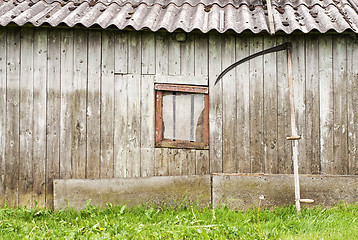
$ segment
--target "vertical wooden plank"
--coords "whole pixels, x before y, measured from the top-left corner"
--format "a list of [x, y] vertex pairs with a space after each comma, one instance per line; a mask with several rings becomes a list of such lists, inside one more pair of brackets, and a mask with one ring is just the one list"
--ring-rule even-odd
[[[263, 57], [258, 57], [250, 61], [250, 148], [251, 168], [251, 172], [256, 173], [264, 172], [265, 168], [264, 164], [264, 154], [263, 131], [263, 66]], [[260, 36], [256, 36], [250, 39], [250, 54], [252, 54], [261, 51], [263, 47], [263, 38]]]
[[6, 52], [6, 35], [7, 31], [0, 31], [0, 206], [4, 206], [5, 200], [5, 164], [6, 134], [6, 128], [7, 104], [6, 77], [7, 68], [6, 70], [7, 63]]
[[[250, 62], [246, 62], [235, 69], [237, 78], [236, 90], [237, 100], [237, 171], [241, 173], [248, 173], [251, 171], [250, 150], [250, 104], [249, 100], [250, 86], [250, 80], [249, 76], [250, 70]], [[244, 37], [237, 37], [236, 42], [236, 62], [250, 55], [249, 46], [249, 39]]]
[[155, 74], [155, 68], [156, 67], [155, 60], [155, 34], [152, 32], [143, 32], [142, 35], [142, 74]]
[[18, 180], [19, 174], [19, 116], [19, 94], [20, 62], [20, 30], [17, 28], [7, 28], [7, 73], [6, 71], [7, 78], [7, 111], [6, 119], [11, 119], [11, 121], [6, 121], [5, 165], [5, 182], [6, 188], [5, 192], [7, 201], [9, 206], [16, 207], [18, 204], [18, 190], [19, 184]]
[[73, 135], [72, 150], [72, 161], [73, 171], [72, 178], [78, 178], [82, 179], [86, 177], [86, 147], [87, 143], [86, 139], [86, 135], [87, 130], [86, 125], [87, 91], [87, 55], [88, 33], [86, 30], [79, 30], [79, 29], [75, 31], [74, 38], [74, 60], [73, 89], [74, 93], [73, 106], [73, 114], [72, 131]]
[[195, 43], [194, 47], [195, 53], [195, 57], [194, 61], [195, 65], [195, 76], [208, 76], [208, 36], [200, 33], [199, 34], [195, 34]]
[[73, 72], [74, 58], [73, 53], [74, 49], [73, 42], [73, 30], [62, 29], [61, 32], [61, 74], [60, 72], [61, 80], [61, 97], [60, 130], [60, 179], [66, 179], [71, 178], [72, 174], [72, 161], [71, 157], [72, 153], [72, 120], [73, 82], [72, 83], [73, 76]]
[[168, 33], [162, 32], [157, 32], [155, 36], [156, 44], [155, 48], [156, 52], [156, 74], [159, 75], [168, 75], [169, 73], [168, 63], [169, 61], [169, 39], [170, 35]]
[[209, 93], [210, 97], [209, 99], [210, 103], [209, 114], [210, 143], [210, 173], [215, 173], [222, 172], [223, 143], [222, 136], [223, 133], [222, 128], [223, 109], [222, 102], [222, 81], [215, 85], [214, 84], [217, 77], [221, 72], [221, 63], [222, 59], [221, 50], [221, 39], [219, 34], [210, 34], [209, 37]]
[[154, 175], [157, 176], [168, 176], [169, 174], [169, 149], [167, 148], [155, 148], [155, 158]]
[[320, 131], [321, 169], [321, 173], [328, 174], [334, 174], [334, 162], [333, 155], [334, 157], [333, 138], [333, 131], [334, 125], [333, 118], [334, 102], [333, 89], [332, 50], [332, 35], [326, 35], [320, 36], [319, 43], [319, 67], [320, 75], [319, 73], [320, 85]]
[[128, 73], [135, 74], [141, 74], [141, 64], [142, 66], [141, 59], [142, 61], [141, 54], [141, 32], [128, 32]]
[[34, 32], [33, 28], [23, 28], [21, 31], [22, 38], [21, 39], [21, 67], [20, 90], [20, 145], [19, 168], [19, 205], [24, 206], [33, 207], [33, 140], [33, 108], [34, 104], [33, 99], [33, 59], [34, 54], [33, 50]]
[[346, 41], [344, 36], [334, 36], [333, 41], [333, 93], [334, 111], [333, 113], [334, 117], [333, 140], [334, 153], [333, 157], [335, 166], [334, 167], [334, 174], [343, 175], [348, 174], [348, 148], [347, 143], [348, 139], [347, 130], [347, 114], [348, 116], [347, 107], [347, 50]]
[[141, 119], [140, 127], [141, 135], [140, 133], [141, 139], [141, 177], [154, 176], [154, 153], [155, 131], [155, 101], [154, 80], [154, 76], [142, 75], [141, 94], [141, 109], [140, 113]]
[[45, 207], [46, 187], [45, 185], [46, 181], [46, 114], [47, 94], [46, 92], [47, 80], [47, 29], [39, 29], [35, 32], [34, 39], [34, 83], [33, 87], [34, 91], [34, 105], [33, 110], [34, 118], [33, 147], [33, 172], [34, 180], [33, 184], [34, 196], [34, 201], [37, 201], [39, 207]]
[[128, 148], [128, 106], [128, 91], [127, 87], [128, 83], [128, 75], [117, 75], [115, 78], [115, 110], [114, 143], [115, 141], [114, 150], [114, 177], [126, 177], [128, 174], [127, 170], [128, 154], [129, 149]]
[[[194, 76], [195, 68], [194, 44], [195, 39], [193, 34], [187, 34], [186, 41], [182, 42], [180, 45], [180, 58], [181, 64], [180, 62], [181, 68], [181, 75], [188, 76]], [[190, 78], [188, 78], [188, 81], [190, 81]]]
[[[287, 78], [287, 51], [282, 51], [276, 53], [277, 61], [277, 66], [276, 64], [277, 74], [277, 130], [278, 134], [277, 145], [278, 165], [279, 173], [284, 174], [288, 174], [293, 173], [292, 150], [291, 142], [286, 140], [286, 136], [291, 133], [290, 113], [289, 104], [288, 79]], [[288, 39], [284, 37], [277, 37], [277, 44], [281, 44], [288, 41]]]
[[141, 157], [140, 159], [141, 154], [140, 150], [141, 130], [141, 110], [140, 106], [141, 102], [141, 75], [128, 75], [128, 98], [127, 103], [129, 112], [128, 113], [128, 127], [127, 131], [128, 137], [128, 150], [129, 148], [127, 159], [128, 159], [127, 164], [128, 173], [129, 177], [140, 177], [141, 169]]
[[86, 178], [99, 178], [100, 172], [100, 147], [101, 143], [100, 134], [100, 128], [101, 124], [100, 120], [101, 102], [101, 31], [89, 31], [88, 36], [88, 56], [88, 61], [87, 98], [87, 137], [86, 135], [87, 143], [87, 148], [86, 152], [87, 160], [87, 167], [86, 165], [87, 173]]
[[292, 55], [293, 73], [294, 95], [295, 106], [296, 118], [297, 132], [301, 137], [298, 144], [298, 150], [299, 154], [298, 158], [299, 166], [299, 173], [307, 173], [310, 171], [304, 166], [308, 165], [304, 162], [307, 160], [306, 155], [306, 142], [305, 113], [305, 90], [306, 92], [305, 83], [305, 63], [305, 41], [303, 36], [297, 36], [292, 42]]
[[47, 82], [47, 147], [46, 154], [47, 152], [46, 177], [46, 203], [47, 207], [53, 208], [53, 179], [58, 179], [60, 175], [60, 168], [59, 170], [60, 162], [60, 120], [61, 98], [60, 66], [61, 32], [57, 29], [48, 30], [48, 58], [47, 65], [48, 63]]
[[114, 113], [114, 35], [113, 31], [103, 31], [102, 36], [102, 60], [101, 91], [101, 147], [100, 178], [112, 178], [114, 175], [113, 148], [114, 140], [114, 121], [113, 117]]
[[318, 36], [308, 35], [306, 38], [306, 114], [305, 112], [306, 124], [305, 126], [306, 130], [306, 160], [300, 165], [305, 171], [307, 173], [316, 174], [320, 174], [320, 132], [319, 103], [320, 105], [319, 98], [319, 55]]
[[347, 69], [348, 83], [347, 90], [348, 120], [348, 143], [349, 165], [349, 175], [358, 175], [358, 68], [357, 70], [358, 62], [358, 40], [348, 36], [347, 41]]
[[125, 74], [128, 73], [128, 32], [126, 32], [120, 31], [115, 34], [115, 72], [117, 73], [121, 73]]
[[[278, 173], [277, 152], [277, 91], [276, 58], [276, 54], [274, 53], [264, 55], [264, 77], [263, 81], [264, 85], [264, 107], [263, 111], [264, 121], [264, 143], [265, 165], [265, 173], [270, 173], [274, 174]], [[264, 49], [270, 48], [276, 46], [276, 39], [271, 37], [264, 37]]]
[[179, 149], [169, 149], [169, 176], [177, 176], [182, 175], [182, 165], [181, 160], [185, 157], [181, 155], [185, 154], [184, 153], [183, 150]]
[[169, 45], [169, 58], [168, 63], [169, 71], [169, 75], [173, 75], [173, 76], [182, 74], [181, 73], [181, 63], [180, 42], [177, 41], [174, 34], [171, 34], [168, 45]]
[[209, 151], [207, 150], [196, 150], [196, 168], [195, 166], [196, 171], [195, 175], [202, 175], [209, 174], [210, 171], [209, 166]]
[[[223, 151], [223, 172], [229, 173], [233, 173], [237, 172], [237, 163], [236, 159], [237, 153], [237, 140], [236, 131], [237, 124], [236, 87], [236, 71], [230, 71], [224, 76], [222, 80], [223, 88]], [[224, 35], [222, 42], [222, 69], [226, 68], [235, 62], [235, 35]]]
[[182, 157], [180, 161], [181, 161], [181, 171], [182, 169], [181, 175], [195, 175], [196, 171], [196, 150], [190, 149], [181, 149], [182, 154], [181, 158]]

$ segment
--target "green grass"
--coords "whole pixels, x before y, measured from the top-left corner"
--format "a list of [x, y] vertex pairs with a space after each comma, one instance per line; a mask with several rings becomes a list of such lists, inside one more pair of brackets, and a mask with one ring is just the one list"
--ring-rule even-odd
[[6, 207], [0, 209], [0, 239], [141, 239], [358, 239], [358, 204], [352, 205], [338, 205], [329, 209], [323, 208], [303, 209], [301, 215], [297, 216], [294, 206], [269, 210], [252, 209], [248, 211], [234, 211], [224, 207], [215, 210], [208, 208], [202, 209], [191, 206], [168, 209], [153, 208], [148, 206], [142, 206], [135, 208], [127, 208], [123, 206], [112, 206], [108, 203], [108, 208], [102, 209], [88, 206], [83, 211], [67, 210], [53, 211], [44, 209], [40, 210], [24, 208], [15, 209]]

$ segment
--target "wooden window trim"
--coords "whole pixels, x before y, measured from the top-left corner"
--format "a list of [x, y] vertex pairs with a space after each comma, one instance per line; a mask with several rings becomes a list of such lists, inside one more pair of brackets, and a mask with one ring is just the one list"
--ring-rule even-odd
[[[198, 86], [194, 86], [171, 84], [155, 84], [156, 96], [156, 122], [155, 143], [155, 147], [172, 148], [177, 148], [200, 149], [209, 149], [209, 102], [208, 87]], [[164, 139], [163, 136], [164, 135], [163, 128], [163, 92], [167, 91], [170, 92], [193, 93], [204, 94], [204, 105], [203, 128], [203, 142], [194, 142], [182, 140], [178, 140]]]

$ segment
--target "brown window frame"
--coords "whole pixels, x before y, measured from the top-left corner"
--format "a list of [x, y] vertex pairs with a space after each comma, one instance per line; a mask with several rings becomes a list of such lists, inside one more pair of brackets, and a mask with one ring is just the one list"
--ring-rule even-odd
[[[177, 148], [200, 149], [209, 149], [209, 102], [208, 87], [202, 86], [183, 85], [175, 84], [155, 84], [156, 104], [156, 113], [155, 130], [156, 128], [155, 137], [155, 147], [172, 148]], [[204, 105], [203, 128], [203, 142], [195, 142], [183, 140], [164, 139], [163, 122], [163, 92], [172, 92], [189, 93], [193, 93], [204, 94]]]

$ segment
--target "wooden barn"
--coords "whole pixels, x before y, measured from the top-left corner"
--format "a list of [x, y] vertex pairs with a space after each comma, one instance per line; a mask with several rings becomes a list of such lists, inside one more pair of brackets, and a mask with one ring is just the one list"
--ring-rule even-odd
[[298, 144], [300, 173], [320, 175], [358, 175], [358, 0], [317, 1], [309, 0], [168, 0], [56, 0], [5, 0], [0, 2], [0, 205], [54, 206], [53, 179], [104, 179], [138, 177], [190, 175], [206, 175], [216, 173], [241, 173], [292, 174], [292, 142], [285, 140], [291, 131], [286, 51], [280, 51], [255, 58], [231, 70], [214, 86], [215, 80], [224, 69], [239, 60], [260, 51], [288, 42], [292, 42], [292, 58], [296, 120], [300, 140]]

